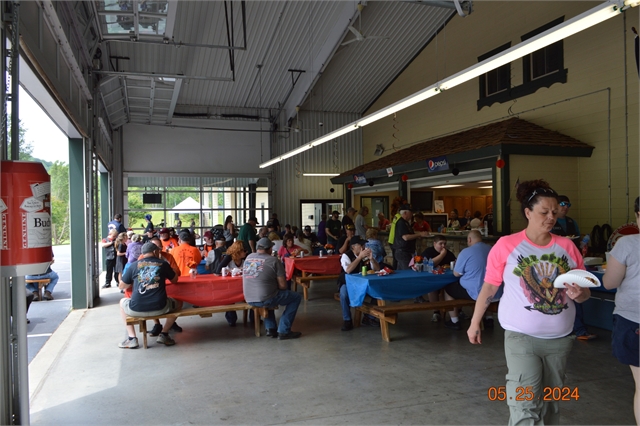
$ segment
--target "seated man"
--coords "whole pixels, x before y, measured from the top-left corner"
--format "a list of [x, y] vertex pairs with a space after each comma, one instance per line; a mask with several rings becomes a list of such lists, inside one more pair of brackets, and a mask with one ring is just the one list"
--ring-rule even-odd
[[249, 255], [244, 262], [243, 271], [243, 289], [246, 302], [254, 307], [267, 307], [281, 305], [287, 305], [276, 328], [275, 312], [270, 309], [264, 321], [268, 336], [281, 340], [294, 339], [300, 337], [302, 333], [293, 331], [291, 329], [301, 298], [301, 294], [287, 290], [283, 263], [271, 255], [272, 241], [267, 238], [262, 238], [256, 244], [257, 252]]
[[[423, 251], [422, 255], [424, 262], [428, 262], [428, 259], [432, 259], [434, 268], [441, 265], [450, 265], [450, 262], [457, 260], [454, 254], [446, 248], [447, 239], [441, 235], [435, 235], [433, 242], [433, 246], [428, 248]], [[438, 291], [435, 291], [428, 294], [429, 302], [438, 302]], [[432, 322], [438, 322], [440, 319], [440, 314], [438, 311], [434, 311]]]
[[344, 227], [346, 233], [340, 237], [336, 246], [336, 248], [339, 254], [343, 254], [350, 250], [351, 245], [350, 241], [355, 235], [355, 226], [349, 224]]
[[[59, 275], [51, 269], [51, 266], [49, 266], [45, 273], [40, 275], [29, 275], [25, 276], [25, 279], [28, 280], [49, 279], [51, 281], [45, 287], [43, 298], [46, 300], [54, 300], [52, 293], [59, 279]], [[26, 283], [26, 289], [33, 293], [33, 301], [39, 301], [39, 291], [37, 283]], [[52, 255], [52, 260], [50, 265], [54, 263], [53, 252]]]
[[[371, 249], [365, 247], [366, 241], [357, 236], [353, 236], [350, 241], [350, 249], [343, 253], [340, 260], [342, 268], [338, 280], [341, 308], [342, 306], [343, 324], [342, 331], [348, 331], [354, 328], [351, 316], [350, 303], [346, 283], [346, 274], [348, 274], [361, 271], [363, 266], [368, 266], [376, 272], [380, 269], [379, 265], [373, 256]], [[378, 325], [370, 316], [365, 316], [363, 319], [363, 325]]]
[[[180, 310], [183, 302], [167, 297], [166, 290], [166, 279], [174, 283], [178, 281], [178, 276], [166, 261], [160, 258], [160, 248], [152, 242], [146, 242], [142, 249], [143, 258], [132, 263], [122, 276], [120, 282], [119, 287], [126, 290], [133, 285], [132, 298], [123, 298], [120, 303], [122, 319], [126, 322], [126, 316], [147, 317], [161, 315]], [[134, 349], [139, 347], [134, 325], [126, 325], [128, 338], [119, 344], [119, 348]], [[176, 319], [169, 317], [166, 322], [156, 342], [169, 346], [176, 343], [169, 335], [169, 331]]]
[[[483, 285], [488, 255], [492, 247], [482, 241], [482, 236], [478, 230], [471, 230], [467, 236], [467, 241], [468, 247], [462, 250], [460, 253], [453, 272], [456, 277], [460, 277], [459, 282], [449, 284], [444, 288], [445, 292], [445, 300], [463, 299], [470, 300], [476, 300]], [[456, 330], [462, 330], [458, 318], [459, 309], [455, 307], [454, 311], [449, 311], [451, 319], [445, 322], [446, 327]], [[493, 319], [488, 317], [485, 320], [485, 327], [489, 328], [493, 327]], [[493, 299], [496, 300], [500, 298], [503, 290], [501, 288]]]
[[206, 269], [212, 273], [212, 274], [216, 274], [216, 271], [218, 271], [220, 265], [224, 254], [226, 250], [226, 239], [222, 233], [215, 235], [215, 247], [211, 250], [208, 253], [205, 260], [206, 262]]
[[[159, 238], [162, 243], [163, 247], [163, 251], [171, 252], [171, 250], [179, 245], [178, 239], [176, 237], [172, 237], [169, 228], [162, 228], [159, 232]], [[153, 236], [148, 239], [151, 240]]]
[[199, 249], [190, 244], [191, 236], [188, 232], [181, 232], [179, 235], [179, 245], [172, 250], [171, 252], [180, 270], [180, 276], [189, 276], [190, 269], [189, 265], [193, 263], [197, 265], [203, 260]]

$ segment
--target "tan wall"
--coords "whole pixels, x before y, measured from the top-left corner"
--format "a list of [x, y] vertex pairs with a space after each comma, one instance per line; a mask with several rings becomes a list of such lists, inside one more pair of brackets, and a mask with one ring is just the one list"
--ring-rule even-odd
[[[477, 111], [478, 83], [475, 79], [398, 113], [397, 120], [399, 142], [395, 148], [405, 148], [421, 141], [514, 115], [547, 128], [569, 135], [595, 147], [592, 158], [567, 159], [562, 161], [554, 158], [539, 161], [516, 159], [518, 167], [511, 163], [512, 180], [527, 174], [548, 179], [554, 187], [569, 194], [573, 205], [571, 215], [577, 218], [582, 232], [589, 232], [596, 223], [610, 223], [614, 228], [632, 218], [633, 201], [639, 192], [638, 76], [634, 60], [632, 26], [638, 27], [638, 11], [632, 10], [620, 15], [564, 40], [564, 64], [568, 71], [568, 82], [540, 89], [535, 93], [504, 104], [495, 104]], [[396, 80], [371, 108], [369, 113], [398, 100], [476, 63], [477, 57], [509, 41], [514, 45], [520, 42], [520, 36], [564, 15], [567, 20], [601, 3], [597, 2], [484, 2], [474, 2], [474, 13], [463, 19], [456, 15], [438, 36], [438, 43], [432, 42]], [[375, 145], [380, 143], [387, 147], [393, 120], [392, 116], [363, 128], [363, 151], [365, 163], [371, 161]], [[522, 60], [512, 62], [512, 86], [522, 83]], [[625, 106], [625, 58], [627, 62], [627, 98]], [[518, 166], [535, 164], [543, 167], [535, 170]], [[608, 166], [611, 162], [611, 191], [608, 185]], [[570, 172], [574, 176], [567, 176], [566, 164], [572, 164]], [[514, 230], [521, 226], [514, 214]], [[494, 196], [501, 197], [497, 189]], [[626, 53], [623, 44], [626, 37]]]

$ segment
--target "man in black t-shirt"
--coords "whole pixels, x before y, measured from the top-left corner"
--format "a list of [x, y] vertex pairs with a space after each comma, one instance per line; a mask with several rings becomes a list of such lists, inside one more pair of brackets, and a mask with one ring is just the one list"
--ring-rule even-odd
[[[166, 279], [174, 283], [178, 281], [178, 276], [167, 262], [160, 258], [160, 248], [152, 242], [146, 242], [142, 248], [142, 259], [131, 263], [121, 278], [119, 286], [122, 289], [127, 289], [133, 285], [132, 298], [123, 298], [120, 304], [122, 316], [126, 324], [126, 316], [145, 317], [157, 316], [180, 310], [183, 302], [167, 297], [166, 289]], [[175, 321], [175, 318], [168, 317], [156, 342], [169, 346], [176, 343], [170, 336], [168, 332]], [[133, 349], [139, 346], [133, 325], [126, 325], [128, 336], [126, 340], [119, 344], [119, 348]]]
[[[449, 265], [451, 261], [456, 261], [456, 256], [446, 248], [446, 243], [447, 241], [445, 237], [441, 235], [436, 235], [433, 242], [433, 246], [426, 249], [422, 252], [423, 261], [426, 262], [432, 258], [434, 267], [440, 266]], [[439, 291], [428, 293], [429, 302], [438, 302]], [[441, 318], [439, 311], [434, 311], [432, 322], [438, 322]]]
[[399, 211], [401, 216], [396, 223], [395, 228], [395, 234], [393, 243], [394, 255], [396, 262], [397, 260], [397, 270], [404, 270], [409, 269], [409, 264], [416, 250], [416, 239], [422, 237], [426, 237], [430, 234], [427, 231], [415, 232], [410, 222], [413, 216], [409, 204], [405, 204], [400, 207]]
[[355, 216], [357, 212], [357, 210], [353, 207], [349, 207], [347, 210], [346, 214], [343, 216], [342, 221], [343, 230], [346, 230], [346, 226], [349, 225], [355, 226], [354, 221]]

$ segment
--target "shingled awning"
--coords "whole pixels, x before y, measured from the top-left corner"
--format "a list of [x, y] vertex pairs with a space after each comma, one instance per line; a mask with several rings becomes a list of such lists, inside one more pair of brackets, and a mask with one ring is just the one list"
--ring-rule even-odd
[[497, 156], [500, 152], [504, 154], [569, 156], [580, 157], [590, 157], [594, 147], [569, 136], [545, 128], [519, 118], [511, 118], [506, 120], [430, 140], [420, 143], [347, 171], [331, 179], [333, 184], [351, 182], [355, 174], [364, 173], [366, 178], [387, 177], [386, 169], [392, 167], [395, 173], [419, 170], [427, 167], [426, 160], [445, 155], [451, 165], [454, 161], [459, 163], [489, 156]]

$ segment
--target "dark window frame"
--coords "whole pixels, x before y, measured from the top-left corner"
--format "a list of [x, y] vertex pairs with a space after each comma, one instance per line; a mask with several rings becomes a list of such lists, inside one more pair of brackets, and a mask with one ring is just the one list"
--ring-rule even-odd
[[[486, 97], [482, 97], [483, 90], [486, 85], [486, 75], [480, 76], [480, 97], [477, 103], [477, 107], [478, 111], [486, 106], [490, 106], [495, 103], [504, 103], [534, 93], [541, 88], [545, 87], [547, 88], [556, 83], [567, 83], [568, 69], [564, 68], [564, 48], [563, 39], [553, 44], [522, 58], [523, 70], [523, 82], [522, 84]], [[551, 71], [534, 78], [531, 77], [532, 56], [539, 52], [543, 50], [547, 59], [547, 54], [554, 55], [557, 66], [555, 71]], [[562, 16], [550, 22], [521, 36], [521, 41], [527, 40], [547, 30], [564, 22], [566, 16]], [[479, 62], [500, 52], [504, 45], [484, 55], [478, 57]]]
[[[478, 110], [485, 106], [489, 106], [496, 102], [502, 103], [511, 99], [512, 97], [510, 93], [511, 85], [511, 62], [496, 69], [484, 74], [479, 77], [479, 99], [477, 102]], [[494, 72], [497, 74], [497, 78], [506, 73], [507, 77], [506, 88], [501, 89], [491, 93], [487, 93], [487, 89], [488, 79], [490, 78], [489, 74]], [[511, 42], [508, 42], [478, 57], [478, 62], [481, 62], [511, 47]]]

